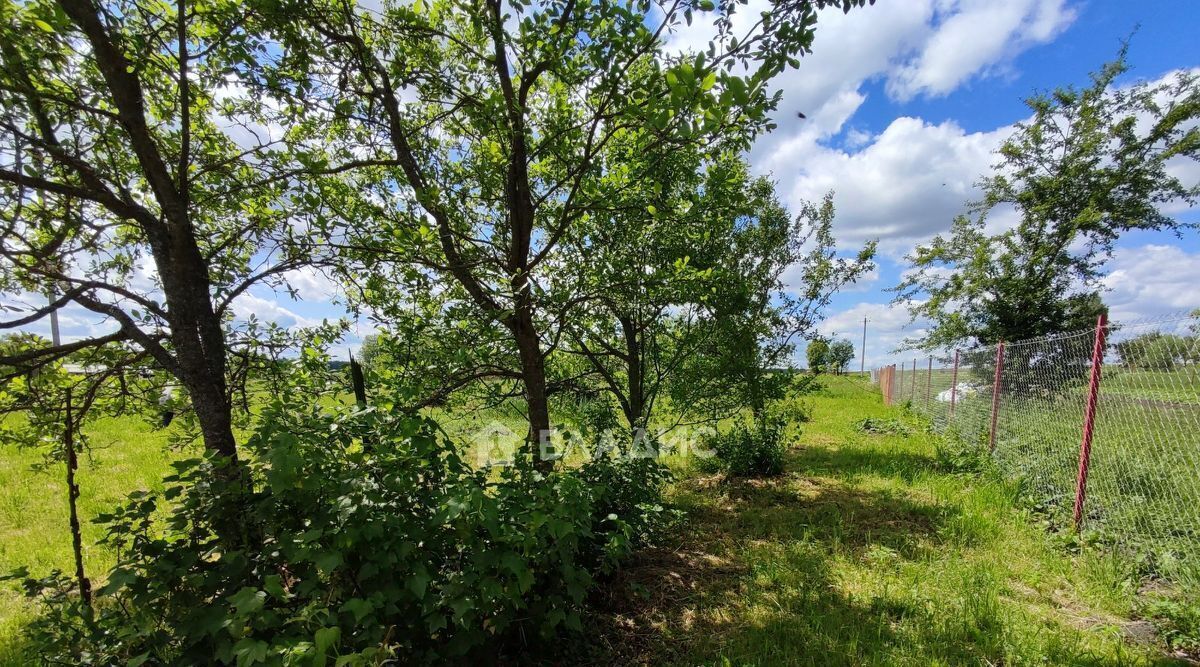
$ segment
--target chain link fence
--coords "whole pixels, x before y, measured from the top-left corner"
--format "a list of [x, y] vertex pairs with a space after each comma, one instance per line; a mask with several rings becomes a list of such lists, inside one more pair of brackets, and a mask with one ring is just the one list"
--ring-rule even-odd
[[1059, 528], [1078, 531], [1140, 559], [1144, 573], [1200, 589], [1200, 319], [1194, 314], [1121, 324], [1098, 323], [1096, 329], [946, 353], [879, 369], [873, 374], [888, 402], [907, 406], [930, 420], [934, 429], [980, 452], [987, 451], [1003, 473], [1020, 480], [1027, 497]]

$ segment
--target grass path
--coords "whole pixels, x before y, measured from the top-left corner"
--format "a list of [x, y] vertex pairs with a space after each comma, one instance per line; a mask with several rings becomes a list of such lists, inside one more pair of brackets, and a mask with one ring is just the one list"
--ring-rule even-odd
[[724, 481], [718, 477], [688, 474], [675, 487], [675, 501], [689, 511], [688, 527], [676, 544], [645, 554], [606, 589], [598, 650], [602, 661], [651, 664], [807, 665], [812, 664], [924, 665], [1078, 664], [1082, 665], [1175, 664], [1155, 648], [1150, 624], [1128, 619], [1135, 591], [1116, 563], [1093, 553], [1068, 557], [1016, 504], [1013, 486], [973, 475], [948, 473], [938, 462], [935, 438], [910, 421], [910, 434], [864, 434], [854, 424], [864, 417], [904, 420], [900, 410], [883, 406], [861, 381], [833, 378], [824, 392], [812, 399], [813, 416], [790, 453], [785, 476], [771, 480]]

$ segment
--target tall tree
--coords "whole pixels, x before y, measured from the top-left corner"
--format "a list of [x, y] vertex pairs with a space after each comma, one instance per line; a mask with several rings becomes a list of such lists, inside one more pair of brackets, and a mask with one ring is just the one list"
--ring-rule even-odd
[[[290, 231], [282, 224], [282, 181], [263, 186], [270, 144], [245, 131], [236, 142], [232, 131], [251, 123], [253, 104], [239, 108], [231, 78], [262, 50], [243, 9], [233, 3], [209, 2], [146, 5], [128, 0], [64, 0], [0, 4], [0, 285], [8, 313], [0, 328], [29, 326], [66, 307], [84, 308], [103, 321], [100, 335], [29, 349], [0, 358], [0, 364], [23, 372], [82, 350], [123, 342], [128, 355], [111, 363], [136, 363], [148, 357], [179, 379], [190, 399], [206, 447], [231, 461], [237, 460], [229, 383], [229, 351], [224, 324], [234, 300], [257, 282], [277, 279], [304, 260], [292, 250]], [[149, 276], [137, 271], [148, 258]]]
[[823, 338], [816, 338], [810, 341], [806, 349], [806, 357], [809, 371], [814, 374], [823, 372], [826, 368], [829, 362], [830, 348], [829, 343]]
[[389, 4], [380, 12], [361, 11], [342, 1], [283, 2], [277, 13], [283, 65], [264, 79], [278, 87], [288, 73], [301, 72], [291, 85], [293, 104], [322, 148], [312, 171], [328, 173], [330, 164], [359, 166], [332, 186], [316, 185], [322, 196], [356, 194], [356, 202], [339, 204], [345, 212], [370, 215], [377, 224], [351, 230], [345, 243], [371, 258], [413, 263], [448, 280], [484, 321], [503, 330], [514, 354], [528, 412], [531, 443], [550, 429], [546, 357], [561, 341], [561, 327], [577, 300], [555, 289], [547, 268], [569, 230], [605, 203], [603, 149], [617, 135], [630, 129], [649, 128], [657, 139], [648, 149], [661, 153], [724, 138], [746, 145], [758, 133], [773, 127], [767, 115], [779, 102], [766, 83], [810, 48], [818, 7], [864, 5], [866, 0], [780, 0], [742, 32], [731, 18], [740, 3], [723, 3], [715, 18], [715, 36], [705, 52], [674, 55], [664, 49], [668, 34], [699, 11], [716, 9], [712, 0], [577, 3], [573, 0], [542, 3], [463, 0]]
[[[908, 304], [913, 316], [932, 320], [927, 336], [911, 344], [929, 349], [1036, 337], [1090, 326], [1103, 307], [1098, 289], [1104, 265], [1121, 233], [1137, 230], [1180, 230], [1191, 227], [1164, 213], [1165, 204], [1180, 201], [1194, 205], [1200, 193], [1200, 184], [1180, 181], [1170, 163], [1196, 161], [1200, 147], [1200, 87], [1196, 75], [1180, 71], [1161, 83], [1115, 84], [1127, 67], [1124, 53], [1092, 76], [1091, 85], [1081, 90], [1069, 87], [1027, 99], [1033, 118], [1019, 125], [1000, 150], [993, 174], [982, 180], [984, 198], [955, 220], [948, 236], [939, 236], [909, 256], [915, 270], [896, 288], [896, 302]], [[987, 232], [988, 217], [1000, 207], [1015, 209], [1020, 220], [1014, 228], [993, 234]]]
[[840, 339], [829, 345], [827, 356], [828, 363], [831, 369], [839, 375], [843, 373], [854, 358], [855, 354], [855, 349], [853, 343], [846, 339]]

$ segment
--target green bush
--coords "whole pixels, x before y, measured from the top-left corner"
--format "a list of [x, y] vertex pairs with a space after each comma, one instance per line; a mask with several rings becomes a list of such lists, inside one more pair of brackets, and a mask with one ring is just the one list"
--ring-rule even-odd
[[740, 423], [725, 433], [715, 435], [709, 442], [709, 448], [715, 452], [715, 457], [707, 460], [709, 466], [714, 466], [732, 476], [774, 476], [783, 473], [784, 454], [787, 448], [785, 440], [786, 423], [778, 419], [762, 418], [750, 426]]
[[[30, 639], [46, 660], [76, 664], [325, 664], [366, 664], [394, 657], [406, 664], [495, 658], [505, 652], [555, 644], [548, 639], [581, 628], [581, 610], [595, 582], [640, 542], [651, 539], [668, 515], [660, 502], [665, 469], [654, 460], [600, 460], [574, 470], [543, 476], [526, 467], [506, 469], [498, 480], [468, 467], [431, 421], [370, 410], [333, 417], [319, 413], [317, 407], [275, 404], [266, 410], [260, 426], [244, 447], [253, 490], [234, 492], [215, 475], [212, 460], [181, 461], [160, 495], [137, 493], [118, 512], [99, 518], [120, 557], [89, 613], [71, 591], [73, 581], [59, 574], [25, 582], [29, 595], [43, 598], [45, 611], [30, 629]], [[240, 535], [230, 535], [230, 525], [245, 525]], [[229, 522], [233, 510], [243, 521]]]

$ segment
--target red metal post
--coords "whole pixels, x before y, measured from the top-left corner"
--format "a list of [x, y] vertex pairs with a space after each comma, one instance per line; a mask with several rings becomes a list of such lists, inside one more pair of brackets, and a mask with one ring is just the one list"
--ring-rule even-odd
[[956, 401], [957, 389], [957, 379], [959, 363], [959, 350], [955, 349], [954, 362], [952, 377], [949, 414], [950, 418], [952, 418], [954, 413]]
[[991, 420], [989, 440], [989, 452], [993, 452], [995, 448], [999, 406], [999, 401], [1001, 390], [1001, 377], [1003, 366], [1005, 342], [1001, 340], [997, 348], [991, 412]]
[[1094, 431], [1094, 423], [1104, 355], [1107, 321], [1107, 313], [1101, 313], [1097, 321], [1092, 358], [1088, 395], [1086, 403], [1073, 515], [1074, 525], [1077, 532], [1081, 527], [1090, 462], [1090, 454]]

